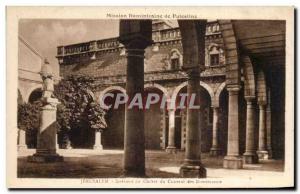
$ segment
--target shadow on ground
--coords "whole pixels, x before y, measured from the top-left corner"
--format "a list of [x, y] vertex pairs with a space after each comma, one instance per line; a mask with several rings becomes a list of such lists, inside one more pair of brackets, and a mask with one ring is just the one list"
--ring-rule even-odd
[[[122, 176], [122, 168], [123, 154], [119, 153], [118, 154], [90, 155], [87, 154], [85, 157], [64, 157], [64, 162], [50, 163], [35, 163], [27, 162], [26, 157], [18, 157], [18, 177], [23, 178], [116, 178]], [[184, 152], [179, 152], [176, 154], [171, 154], [161, 151], [146, 151], [146, 172], [148, 177], [155, 178], [180, 178], [179, 174], [164, 172], [159, 170], [159, 168], [166, 167], [179, 167], [182, 163], [184, 156]], [[211, 157], [207, 154], [203, 154], [202, 161], [206, 168], [222, 168], [223, 157]], [[258, 170], [275, 171], [283, 171], [283, 165], [282, 161], [267, 161], [259, 165], [263, 166]], [[246, 168], [251, 169], [251, 166]]]

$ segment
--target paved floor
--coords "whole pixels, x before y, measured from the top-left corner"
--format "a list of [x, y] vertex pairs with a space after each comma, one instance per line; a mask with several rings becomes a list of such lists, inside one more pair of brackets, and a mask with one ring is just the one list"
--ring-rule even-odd
[[[27, 162], [26, 157], [33, 154], [36, 150], [27, 149], [29, 150], [20, 151], [18, 161], [18, 177], [64, 178], [99, 178], [120, 177], [122, 174], [122, 166], [123, 150], [101, 150], [75, 149], [67, 150], [61, 149], [57, 152], [64, 157], [64, 162], [52, 163], [33, 163]], [[225, 177], [253, 178], [254, 176], [266, 177], [282, 175], [284, 164], [282, 160], [274, 160], [262, 161], [261, 163], [253, 165], [244, 165], [244, 169], [240, 170], [227, 170], [222, 168], [222, 161], [223, 157], [211, 157], [207, 154], [202, 154], [202, 161], [207, 170], [207, 176], [212, 178]], [[176, 154], [169, 154], [163, 151], [154, 151], [146, 150], [146, 161], [147, 177], [167, 178], [179, 178], [179, 169], [184, 157], [184, 152], [179, 152]]]

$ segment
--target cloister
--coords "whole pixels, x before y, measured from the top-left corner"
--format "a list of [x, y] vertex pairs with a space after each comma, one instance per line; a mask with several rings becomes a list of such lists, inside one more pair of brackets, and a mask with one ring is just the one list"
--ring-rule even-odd
[[[166, 98], [166, 102], [177, 102], [179, 94], [198, 94], [194, 105], [200, 105], [200, 109], [171, 109], [166, 107], [161, 109], [159, 104], [152, 106], [147, 110], [129, 109], [127, 104], [120, 105], [117, 110], [112, 108], [107, 111], [107, 117], [108, 129], [101, 134], [101, 143], [104, 149], [119, 149], [124, 150], [124, 176], [132, 176], [136, 177], [145, 176], [145, 150], [166, 150], [166, 154], [176, 154], [181, 151], [185, 151], [185, 158], [180, 169], [181, 177], [206, 177], [206, 171], [201, 162], [201, 153], [209, 152], [212, 157], [224, 155], [223, 167], [229, 169], [242, 169], [244, 164], [254, 164], [271, 158], [284, 160], [285, 108], [285, 21], [243, 20], [178, 20], [178, 27], [172, 27], [160, 20], [121, 20], [119, 37], [105, 40], [93, 41], [71, 45], [59, 46], [57, 56], [60, 67], [60, 73], [61, 79], [71, 74], [82, 74], [97, 77], [97, 85], [93, 90], [93, 97], [99, 101], [107, 93], [126, 94], [131, 98], [137, 93], [155, 93]], [[99, 148], [98, 134], [74, 132], [71, 136], [72, 148]], [[19, 78], [19, 92], [24, 101], [32, 102], [40, 97], [41, 80], [37, 79], [31, 82], [31, 87], [23, 86], [29, 80]], [[20, 130], [19, 139], [19, 150], [26, 148], [26, 134]], [[63, 148], [60, 144], [57, 148]]]

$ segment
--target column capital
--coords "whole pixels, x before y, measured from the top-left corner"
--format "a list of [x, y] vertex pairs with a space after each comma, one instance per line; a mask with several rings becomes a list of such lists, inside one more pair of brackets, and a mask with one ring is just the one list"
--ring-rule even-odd
[[253, 102], [254, 102], [256, 97], [254, 96], [246, 96], [244, 97], [248, 105], [249, 104], [253, 104]]
[[257, 102], [259, 106], [260, 107], [264, 107], [268, 104], [264, 101], [259, 101]]
[[227, 85], [226, 88], [228, 92], [236, 92], [236, 93], [240, 91], [241, 87], [240, 85]]
[[214, 110], [218, 110], [219, 108], [219, 106], [212, 105], [211, 108]]

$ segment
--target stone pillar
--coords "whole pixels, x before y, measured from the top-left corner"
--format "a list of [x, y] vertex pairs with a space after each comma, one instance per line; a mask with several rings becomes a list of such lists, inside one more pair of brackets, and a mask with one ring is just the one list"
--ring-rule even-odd
[[25, 150], [27, 149], [26, 140], [26, 132], [24, 130], [18, 129], [18, 151]]
[[43, 95], [42, 100], [44, 105], [41, 109], [40, 116], [40, 126], [38, 130], [37, 139], [37, 146], [36, 153], [32, 156], [28, 156], [28, 161], [33, 162], [53, 162], [62, 161], [63, 157], [59, 156], [56, 152], [56, 136], [57, 132], [56, 115], [57, 106], [59, 103], [57, 99], [53, 97], [54, 86], [53, 79], [53, 75], [51, 67], [45, 59], [45, 64], [43, 65], [40, 73], [43, 81]]
[[188, 81], [187, 90], [188, 98], [187, 119], [186, 144], [185, 157], [184, 162], [180, 169], [180, 173], [182, 177], [195, 178], [202, 178], [206, 177], [206, 170], [203, 166], [201, 162], [201, 158], [200, 141], [201, 134], [200, 133], [200, 112], [199, 108], [193, 109], [189, 107], [190, 101], [192, 95], [196, 95], [195, 101], [195, 105], [199, 106], [200, 102], [199, 85], [200, 72], [196, 69], [192, 69], [188, 71]]
[[103, 147], [101, 141], [101, 131], [96, 130], [95, 133], [95, 139], [94, 150], [103, 150]]
[[268, 152], [266, 146], [266, 108], [265, 103], [261, 102], [259, 102], [259, 137], [258, 150], [257, 152], [259, 159], [268, 159]]
[[[152, 24], [151, 20], [120, 20], [120, 34], [119, 41], [126, 47], [127, 67], [126, 90], [129, 100], [132, 100], [136, 94], [144, 94], [144, 56], [145, 48], [152, 43]], [[144, 110], [136, 106], [130, 109], [128, 103], [125, 106], [125, 123], [124, 146], [124, 177], [145, 177], [145, 143], [144, 120]]]
[[268, 101], [266, 109], [266, 127], [267, 137], [266, 144], [267, 142], [268, 159], [272, 159], [273, 155], [272, 157], [273, 150], [272, 152], [272, 126], [271, 121], [272, 123], [271, 118], [272, 118], [271, 113], [271, 92], [269, 87], [268, 92]]
[[227, 86], [228, 94], [229, 96], [228, 103], [228, 139], [227, 154], [224, 158], [223, 166], [224, 168], [233, 169], [238, 169], [242, 168], [243, 162], [239, 154], [239, 100], [238, 102], [239, 96], [239, 90], [240, 90], [239, 86], [231, 87]]
[[168, 140], [168, 145], [166, 151], [169, 153], [176, 153], [175, 140], [175, 110], [174, 108], [170, 108], [168, 112], [169, 116], [169, 123]]
[[217, 156], [221, 154], [221, 149], [219, 147], [218, 137], [219, 119], [219, 107], [212, 107], [213, 111], [213, 121], [212, 138], [212, 146], [210, 150], [210, 155], [213, 156]]
[[247, 102], [247, 107], [246, 126], [246, 145], [245, 152], [243, 155], [243, 157], [244, 163], [249, 164], [257, 163], [258, 162], [258, 158], [256, 153], [255, 150], [255, 110], [253, 105], [255, 98], [255, 96], [246, 96], [245, 98]]
[[272, 141], [271, 143], [272, 137], [272, 133], [271, 116], [271, 108], [269, 102], [266, 109], [266, 125], [267, 139], [266, 139], [268, 155], [268, 159], [272, 159]]

